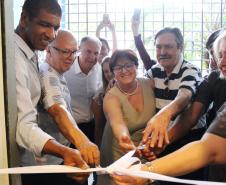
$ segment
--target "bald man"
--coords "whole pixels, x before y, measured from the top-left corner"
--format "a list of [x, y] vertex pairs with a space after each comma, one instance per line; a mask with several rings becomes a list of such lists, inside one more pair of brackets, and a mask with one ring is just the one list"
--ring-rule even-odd
[[[99, 165], [99, 151], [97, 146], [91, 142], [81, 130], [77, 127], [77, 123], [73, 118], [70, 103], [71, 99], [67, 84], [63, 74], [68, 70], [74, 62], [77, 56], [78, 50], [77, 42], [72, 33], [68, 31], [64, 30], [59, 30], [56, 39], [47, 47], [46, 52], [47, 50], [46, 60], [40, 67], [41, 84], [42, 92], [42, 103], [44, 109], [40, 110], [40, 115], [41, 123], [40, 127], [55, 138], [59, 142], [67, 146], [71, 143], [76, 146], [80, 153], [84, 161], [84, 165], [90, 164], [91, 165]], [[50, 155], [46, 155], [40, 159], [41, 163], [43, 161], [47, 164], [58, 164], [62, 163], [62, 159]], [[79, 179], [76, 177], [80, 183], [86, 181], [87, 175], [82, 175]], [[71, 161], [64, 161], [64, 164], [70, 164]]]

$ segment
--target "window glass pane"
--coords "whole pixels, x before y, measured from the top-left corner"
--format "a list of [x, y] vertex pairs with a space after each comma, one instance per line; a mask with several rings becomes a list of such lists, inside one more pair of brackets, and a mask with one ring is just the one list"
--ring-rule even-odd
[[[172, 0], [153, 0], [149, 1], [143, 0], [65, 0], [58, 0], [62, 8], [63, 12], [61, 26], [63, 28], [67, 28], [74, 32], [78, 40], [87, 35], [95, 35], [97, 25], [103, 20], [103, 14], [107, 12], [111, 21], [115, 26], [118, 44], [118, 48], [130, 48], [135, 49], [131, 27], [131, 19], [134, 8], [141, 8], [140, 22], [140, 26], [139, 30], [141, 34], [146, 48], [152, 58], [155, 58], [154, 35], [160, 30], [165, 27], [178, 27], [181, 31], [183, 33], [185, 45], [184, 52], [184, 57], [201, 67], [205, 66], [200, 63], [204, 61], [205, 51], [205, 42], [212, 31], [226, 26], [225, 1], [219, 0], [188, 0], [184, 1]], [[112, 48], [112, 36], [108, 28], [103, 28], [101, 31], [100, 36], [107, 39], [111, 48]], [[17, 2], [21, 1], [20, 4], [23, 5], [23, 0], [18, 0]], [[20, 12], [17, 7], [16, 12]], [[138, 67], [141, 68], [142, 65]]]

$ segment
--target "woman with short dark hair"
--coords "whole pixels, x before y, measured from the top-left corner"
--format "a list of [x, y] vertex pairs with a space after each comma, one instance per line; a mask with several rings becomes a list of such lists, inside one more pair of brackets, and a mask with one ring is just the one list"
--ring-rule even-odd
[[[140, 142], [142, 138], [142, 132], [146, 126], [147, 121], [155, 114], [155, 104], [154, 93], [152, 89], [151, 79], [141, 78], [137, 78], [137, 74], [138, 60], [136, 54], [131, 50], [116, 50], [113, 54], [110, 60], [110, 68], [114, 75], [116, 81], [114, 87], [109, 90], [106, 94], [104, 98], [103, 108], [107, 119], [107, 123], [105, 127], [104, 132], [102, 139], [101, 152], [101, 166], [107, 166], [109, 165], [130, 150], [135, 149]], [[110, 185], [115, 183], [109, 178], [108, 174], [104, 176], [98, 176], [98, 184], [106, 184]]]

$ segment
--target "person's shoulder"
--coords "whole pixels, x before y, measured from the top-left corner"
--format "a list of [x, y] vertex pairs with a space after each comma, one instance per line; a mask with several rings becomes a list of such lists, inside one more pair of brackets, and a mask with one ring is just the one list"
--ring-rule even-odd
[[138, 77], [137, 79], [140, 83], [144, 83], [145, 84], [150, 82], [150, 78], [144, 77]]
[[119, 100], [117, 94], [117, 89], [115, 86], [113, 87], [108, 91], [104, 97], [104, 100], [105, 102], [110, 101], [108, 102], [113, 101], [118, 101]]
[[194, 69], [200, 71], [200, 68], [196, 65], [191, 62], [187, 61], [188, 60], [183, 60], [183, 64], [182, 67], [185, 67], [189, 69]]
[[56, 72], [47, 62], [43, 62], [39, 67], [39, 72], [42, 78], [43, 75], [44, 76], [57, 76]]
[[162, 68], [160, 64], [158, 63], [157, 63], [151, 67], [147, 72], [147, 76], [150, 78], [154, 77], [155, 76], [161, 72], [162, 70]]
[[39, 67], [39, 69], [40, 73], [44, 73], [48, 71], [50, 68], [49, 64], [47, 62], [43, 62]]
[[56, 81], [59, 77], [59, 74], [46, 62], [45, 62], [41, 64], [39, 68], [39, 72], [41, 80], [46, 79], [50, 79], [51, 77], [51, 80], [55, 79]]
[[213, 71], [209, 74], [207, 78], [208, 82], [213, 82], [219, 79], [220, 75], [220, 72], [217, 70], [215, 70]]
[[109, 89], [108, 93], [111, 94], [115, 95], [113, 94], [117, 93], [118, 89], [115, 84], [111, 89]]

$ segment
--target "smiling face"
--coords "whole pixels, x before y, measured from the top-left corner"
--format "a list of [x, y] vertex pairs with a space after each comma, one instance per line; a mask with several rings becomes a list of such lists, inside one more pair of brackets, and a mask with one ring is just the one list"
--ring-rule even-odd
[[32, 50], [44, 50], [52, 40], [56, 37], [57, 32], [58, 28], [59, 30], [61, 17], [58, 15], [52, 14], [43, 9], [41, 9], [38, 15], [32, 19], [29, 19], [28, 14], [25, 12], [22, 13], [20, 23], [21, 28], [22, 26], [23, 31], [22, 35], [21, 35], [24, 40]]
[[221, 76], [225, 78], [226, 78], [226, 37], [222, 39], [219, 44], [219, 52], [217, 52], [217, 56], [218, 60], [217, 64], [221, 72]]
[[115, 78], [119, 84], [126, 85], [134, 82], [136, 78], [137, 73], [136, 66], [134, 62], [128, 59], [124, 58], [119, 58], [117, 61], [115, 66], [113, 70]]
[[80, 48], [79, 63], [81, 68], [83, 72], [88, 73], [96, 63], [97, 63], [98, 59], [100, 53], [101, 45], [97, 40], [88, 39], [83, 43], [81, 43]]
[[59, 32], [56, 38], [47, 49], [47, 62], [57, 71], [61, 74], [69, 70], [75, 59], [76, 55], [76, 51], [78, 50], [77, 43], [74, 37], [70, 32], [66, 31], [59, 31]]
[[181, 58], [182, 48], [178, 47], [174, 34], [170, 33], [163, 33], [157, 37], [155, 44], [156, 49], [157, 59], [160, 65], [167, 71], [172, 71], [175, 66], [176, 66], [180, 59]]

